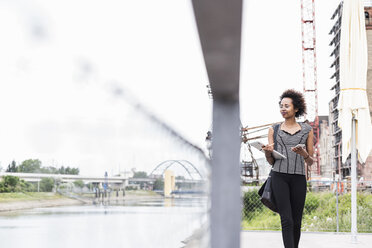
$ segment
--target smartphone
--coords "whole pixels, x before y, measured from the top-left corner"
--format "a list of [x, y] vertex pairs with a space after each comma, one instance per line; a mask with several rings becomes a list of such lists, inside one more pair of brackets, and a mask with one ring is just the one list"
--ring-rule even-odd
[[304, 150], [306, 146], [305, 145], [305, 144], [298, 144], [294, 147], [297, 148], [302, 147]]

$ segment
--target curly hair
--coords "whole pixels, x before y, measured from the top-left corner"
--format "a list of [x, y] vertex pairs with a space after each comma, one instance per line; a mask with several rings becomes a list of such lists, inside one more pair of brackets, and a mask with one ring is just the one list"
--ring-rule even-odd
[[280, 97], [280, 100], [279, 105], [283, 98], [288, 98], [292, 99], [292, 101], [294, 108], [298, 110], [295, 115], [295, 117], [299, 117], [305, 114], [307, 109], [305, 99], [302, 93], [294, 90], [295, 89], [289, 89], [285, 91], [284, 91]]

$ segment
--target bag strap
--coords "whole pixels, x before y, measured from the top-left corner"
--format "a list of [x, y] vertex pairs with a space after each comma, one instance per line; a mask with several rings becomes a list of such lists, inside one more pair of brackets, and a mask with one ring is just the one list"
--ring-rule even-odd
[[277, 140], [276, 139], [278, 131], [280, 124], [275, 124], [274, 129], [274, 137], [273, 135], [274, 141], [274, 150], [277, 150]]

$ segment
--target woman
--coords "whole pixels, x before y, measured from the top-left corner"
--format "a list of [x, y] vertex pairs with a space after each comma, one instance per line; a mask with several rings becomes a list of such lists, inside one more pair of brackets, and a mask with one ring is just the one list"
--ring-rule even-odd
[[306, 194], [306, 172], [305, 163], [310, 166], [313, 162], [313, 131], [310, 125], [306, 123], [297, 122], [296, 118], [301, 116], [306, 113], [306, 106], [304, 97], [301, 93], [294, 90], [286, 90], [280, 97], [280, 111], [285, 121], [275, 125], [280, 125], [275, 139], [277, 143], [276, 150], [286, 156], [286, 159], [275, 160], [272, 155], [274, 143], [274, 126], [269, 128], [268, 139], [269, 145], [263, 146], [267, 161], [273, 166], [272, 181], [272, 188], [273, 192], [281, 219], [282, 233], [283, 241], [285, 248], [297, 248], [300, 240], [301, 226], [302, 217]]

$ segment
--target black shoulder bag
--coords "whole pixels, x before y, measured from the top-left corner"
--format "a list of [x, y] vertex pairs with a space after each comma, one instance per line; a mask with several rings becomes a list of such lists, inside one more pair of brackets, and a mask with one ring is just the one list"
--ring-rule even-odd
[[[259, 190], [258, 193], [259, 194], [261, 198], [260, 199], [263, 204], [271, 210], [275, 212], [278, 212], [275, 202], [275, 199], [272, 191], [271, 180], [272, 170], [271, 170], [268, 177], [264, 183]], [[276, 124], [274, 127], [274, 149], [275, 151], [277, 147], [276, 136], [278, 131], [279, 125], [280, 124]]]

